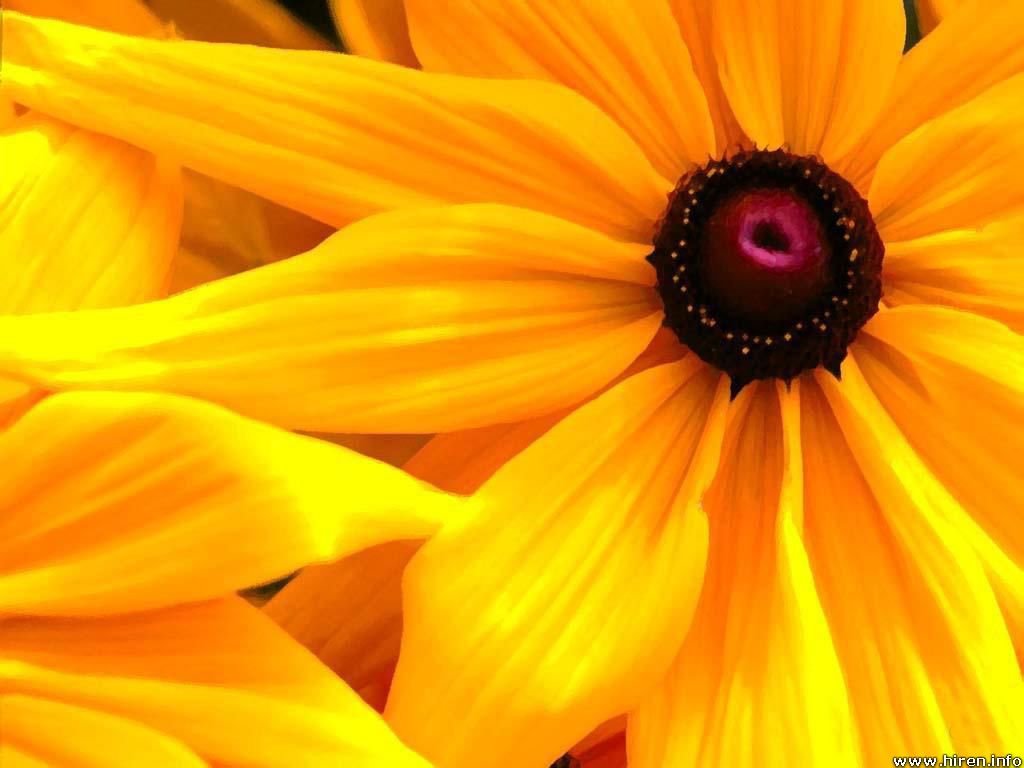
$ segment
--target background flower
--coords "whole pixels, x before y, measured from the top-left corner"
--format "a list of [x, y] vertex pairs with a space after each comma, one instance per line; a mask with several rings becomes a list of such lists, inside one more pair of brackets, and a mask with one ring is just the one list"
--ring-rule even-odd
[[[367, 706], [261, 613], [231, 592], [285, 574], [309, 562], [332, 558], [394, 538], [426, 535], [451, 513], [455, 501], [381, 464], [344, 449], [263, 426], [205, 403], [165, 395], [59, 394], [43, 401], [0, 435], [0, 459], [6, 469], [0, 483], [0, 754], [6, 764], [201, 766], [208, 761], [227, 766], [363, 764], [425, 765], [369, 716]], [[393, 485], [386, 502], [365, 491], [380, 480]]]

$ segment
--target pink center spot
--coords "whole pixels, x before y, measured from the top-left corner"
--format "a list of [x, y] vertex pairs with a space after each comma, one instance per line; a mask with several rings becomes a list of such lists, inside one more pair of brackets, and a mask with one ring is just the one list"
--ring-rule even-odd
[[827, 235], [814, 209], [800, 196], [784, 188], [753, 188], [737, 192], [717, 206], [704, 227], [702, 238], [703, 274], [707, 289], [716, 297], [722, 309], [738, 319], [772, 325], [783, 324], [797, 316], [830, 289], [829, 263], [831, 255]]

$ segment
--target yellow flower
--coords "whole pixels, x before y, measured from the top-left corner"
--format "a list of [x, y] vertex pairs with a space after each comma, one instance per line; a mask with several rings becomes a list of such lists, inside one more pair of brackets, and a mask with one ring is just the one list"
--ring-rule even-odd
[[408, 26], [421, 71], [336, 54], [132, 38], [7, 14], [4, 93], [17, 102], [111, 135], [344, 229], [309, 253], [140, 307], [0, 320], [0, 367], [49, 389], [156, 389], [198, 395], [293, 429], [380, 433], [477, 431], [437, 439], [458, 446], [489, 437], [451, 481], [479, 487], [461, 513], [417, 551], [404, 573], [402, 650], [384, 714], [404, 742], [438, 766], [546, 766], [601, 723], [627, 711], [630, 766], [883, 764], [900, 754], [1007, 752], [1024, 730], [1024, 528], [1020, 523], [1024, 451], [1024, 357], [1019, 214], [1024, 204], [1024, 50], [1019, 2], [972, 2], [902, 58], [904, 23], [899, 3], [766, 1], [445, 4], [407, 0]]
[[[275, 578], [307, 563], [335, 557], [390, 539], [430, 534], [454, 501], [389, 467], [328, 444], [263, 426], [200, 401], [165, 395], [69, 393], [46, 398], [0, 436], [0, 688], [0, 762], [5, 768], [30, 765], [119, 766], [285, 766], [366, 765], [423, 766], [338, 679], [259, 611], [231, 594], [236, 589]], [[372, 492], [381, 483], [391, 489], [386, 500]]]

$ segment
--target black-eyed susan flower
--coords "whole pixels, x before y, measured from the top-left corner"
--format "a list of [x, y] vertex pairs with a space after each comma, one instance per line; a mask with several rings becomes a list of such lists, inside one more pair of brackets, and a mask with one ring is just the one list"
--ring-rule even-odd
[[[345, 229], [312, 252], [150, 305], [76, 315], [38, 315], [0, 321], [0, 365], [12, 375], [53, 388], [163, 389], [199, 395], [292, 428], [365, 432], [491, 430], [493, 458], [468, 506], [415, 554], [404, 574], [402, 649], [384, 714], [405, 743], [439, 766], [547, 766], [602, 722], [627, 711], [630, 766], [879, 764], [896, 755], [1011, 751], [1024, 726], [1021, 490], [1024, 354], [1013, 284], [1020, 270], [1012, 223], [1024, 204], [1020, 169], [1024, 58], [1018, 2], [967, 3], [904, 58], [901, 5], [874, 2], [548, 3], [435, 4], [406, 2], [413, 51], [427, 72], [325, 53], [136, 39], [8, 14], [4, 92], [15, 101], [112, 135]], [[933, 268], [957, 241], [984, 257]]]
[[[301, 566], [393, 539], [430, 534], [456, 501], [386, 466], [329, 444], [267, 427], [201, 402], [171, 396], [73, 392], [46, 398], [0, 435], [0, 729], [0, 763], [6, 768], [41, 765], [94, 767], [307, 766], [424, 766], [338, 678], [256, 609], [231, 594], [233, 590], [273, 578]], [[371, 490], [380, 480], [394, 492], [382, 497]]]

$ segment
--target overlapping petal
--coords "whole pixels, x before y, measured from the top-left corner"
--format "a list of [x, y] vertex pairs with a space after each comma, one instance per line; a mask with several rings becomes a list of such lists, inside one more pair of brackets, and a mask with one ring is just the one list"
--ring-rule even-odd
[[333, 48], [329, 42], [297, 19], [275, 0], [204, 0], [198, 3], [191, 0], [145, 0], [152, 11], [173, 26], [174, 30], [183, 37], [214, 42], [234, 42], [255, 45], [306, 50], [327, 50]]
[[928, 34], [943, 20], [964, 4], [965, 0], [915, 0], [919, 26], [922, 34]]
[[981, 230], [956, 230], [914, 240], [887, 244], [885, 256], [885, 300], [888, 305], [916, 304], [933, 304], [968, 310], [1003, 322], [1019, 332], [1024, 331], [1024, 217], [994, 223]]
[[404, 0], [329, 0], [340, 35], [347, 51], [358, 55], [411, 67], [419, 67], [419, 62], [411, 44]]
[[879, 232], [886, 242], [909, 240], [945, 231], [966, 228], [978, 229], [995, 220], [1024, 212], [1024, 163], [1024, 73], [994, 86], [975, 99], [936, 118], [902, 139], [884, 154], [876, 170], [868, 197]]
[[309, 253], [213, 283], [158, 303], [115, 311], [0, 319], [0, 369], [51, 388], [103, 388], [172, 391], [221, 402], [247, 414], [293, 428], [345, 432], [437, 432], [516, 420], [548, 413], [586, 398], [627, 367], [644, 350], [660, 323], [645, 246], [625, 244], [549, 216], [495, 205], [392, 212], [352, 225]]
[[[4, 619], [0, 636], [0, 689], [14, 698], [11, 711], [4, 700], [4, 741], [50, 765], [63, 752], [82, 758], [107, 743], [106, 761], [72, 765], [206, 765], [183, 757], [184, 746], [199, 758], [219, 765], [257, 768], [347, 766], [358, 768], [428, 768], [428, 763], [405, 748], [372, 710], [273, 623], [237, 597], [223, 601], [101, 619]], [[111, 754], [140, 758], [138, 762], [111, 763]], [[157, 756], [179, 761], [149, 761]]]
[[734, 113], [749, 137], [760, 147], [785, 147], [797, 154], [821, 154], [829, 162], [841, 156], [863, 136], [881, 110], [900, 61], [905, 33], [905, 18], [900, 4], [867, 0], [838, 0], [826, 4], [809, 0], [719, 0], [713, 7], [713, 28], [715, 51], [724, 88]]
[[285, 575], [309, 562], [333, 559], [385, 541], [426, 537], [451, 510], [457, 501], [388, 466], [314, 439], [291, 435], [201, 402], [168, 396], [77, 393], [48, 397], [0, 436], [0, 458], [5, 468], [0, 487], [0, 612], [45, 615], [100, 615], [207, 599]]
[[632, 707], [667, 669], [688, 626], [703, 572], [707, 524], [699, 502], [717, 464], [728, 394], [728, 384], [694, 357], [637, 374], [571, 414], [483, 485], [475, 496], [476, 510], [444, 528], [416, 554], [405, 575], [402, 650], [386, 712], [398, 735], [427, 757], [447, 767], [550, 763], [601, 722]]
[[[402, 629], [401, 581], [404, 569], [422, 542], [387, 543], [335, 562], [305, 568], [264, 609], [281, 626], [357, 690], [374, 707], [383, 709], [398, 656]], [[437, 435], [403, 466], [405, 471], [449, 492], [468, 494], [475, 491], [504, 464], [536, 440], [565, 415], [561, 412], [529, 420]]]
[[1024, 434], [1016, 427], [1024, 422], [1024, 340], [998, 322], [943, 307], [907, 306], [881, 313], [864, 329], [864, 340], [854, 348], [854, 356], [872, 390], [918, 456], [1017, 567], [1024, 566], [1024, 521], [1017, 512], [1024, 507], [1024, 487], [1010, 479], [1024, 476]]
[[357, 553], [335, 563], [307, 567], [269, 602], [264, 609], [267, 615], [335, 672], [377, 710], [383, 710], [399, 650], [402, 629], [401, 580], [403, 570], [422, 542], [406, 541], [388, 543]]
[[842, 385], [828, 375], [816, 375], [818, 387], [804, 386], [805, 530], [810, 559], [844, 672], [860, 734], [863, 759], [868, 764], [891, 760], [893, 754], [1006, 752], [1022, 730], [1024, 685], [1007, 628], [977, 552], [954, 521], [959, 507], [891, 426], [851, 358], [844, 366]]
[[788, 392], [772, 383], [747, 388], [735, 403], [717, 477], [705, 501], [711, 532], [706, 580], [690, 632], [669, 676], [629, 720], [630, 767], [640, 768], [680, 768], [697, 765], [739, 765], [790, 766], [796, 754], [808, 765], [861, 766], [843, 677], [803, 541], [803, 458], [801, 448], [799, 386]]
[[[132, 720], [53, 700], [20, 694], [0, 693], [0, 709], [3, 713], [3, 742], [0, 746], [0, 765], [17, 768], [27, 761], [27, 765], [85, 768], [136, 768], [142, 764], [170, 768], [206, 768], [207, 763], [179, 741]], [[0, 662], [0, 678], [4, 677], [4, 662]]]
[[648, 242], [670, 185], [653, 170], [633, 141], [597, 108], [570, 90], [541, 82], [506, 82], [497, 89], [492, 81], [434, 75], [356, 57], [313, 51], [285, 51], [220, 44], [139, 39], [8, 13], [5, 18], [4, 92], [33, 107], [180, 160], [182, 164], [338, 226], [384, 209], [454, 202], [499, 202], [543, 210], [617, 236]]
[[721, 150], [732, 149], [745, 143], [745, 137], [730, 106], [720, 78], [712, 40], [712, 12], [714, 0], [668, 0], [682, 36], [690, 55], [695, 72], [703, 87], [715, 130], [717, 147]]
[[299, 254], [313, 248], [334, 232], [334, 228], [248, 192], [190, 171], [183, 173], [185, 204], [180, 247], [172, 266], [170, 291], [176, 292], [216, 279]]
[[461, 0], [447, 4], [443, 12], [430, 0], [406, 0], [412, 41], [425, 69], [467, 75], [551, 80], [572, 87], [610, 115], [628, 132], [666, 179], [674, 181], [694, 164], [701, 164], [719, 154], [706, 98], [666, 0], [605, 0], [599, 3], [581, 3], [576, 0], [553, 0], [543, 3]]
[[149, 36], [164, 34], [165, 28], [143, 0], [75, 0], [71, 2], [64, 0], [5, 0], [4, 11], [25, 13], [40, 17], [60, 19], [126, 34]]
[[10, 100], [0, 95], [0, 128], [4, 128], [16, 118], [17, 114], [14, 103]]
[[183, 207], [180, 175], [176, 168], [123, 143], [66, 125], [41, 115], [27, 114], [14, 121], [0, 135], [0, 242], [0, 315], [123, 305], [155, 298], [164, 293], [171, 261], [177, 249]]
[[[957, 11], [948, 17], [900, 60], [895, 80], [882, 109], [862, 142], [834, 165], [835, 169], [865, 190], [880, 158], [890, 147], [931, 120], [969, 102], [993, 86], [1024, 70], [1024, 46], [1020, 45], [1021, 6], [1018, 0], [965, 0]], [[940, 163], [946, 158], [937, 152], [932, 159]]]

